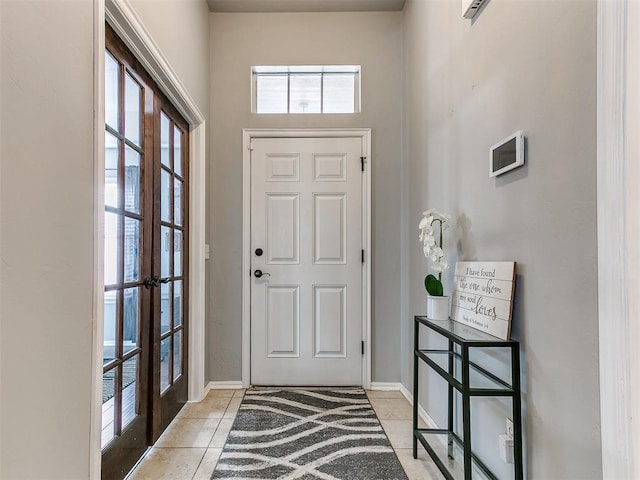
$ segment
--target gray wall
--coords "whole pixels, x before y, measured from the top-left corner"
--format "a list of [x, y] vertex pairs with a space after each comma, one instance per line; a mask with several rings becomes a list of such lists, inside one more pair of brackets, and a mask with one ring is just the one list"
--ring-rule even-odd
[[[392, 13], [252, 14], [215, 13], [210, 16], [211, 36], [211, 157], [208, 177], [209, 207], [208, 240], [211, 246], [211, 259], [208, 263], [207, 378], [216, 381], [237, 381], [241, 379], [241, 345], [242, 137], [242, 128], [291, 128], [372, 127], [373, 135], [373, 381], [400, 381], [400, 289], [400, 186], [402, 42], [402, 13]], [[250, 69], [252, 65], [286, 65], [291, 64], [362, 64], [362, 113], [353, 115], [324, 116], [316, 115], [256, 115], [251, 113], [250, 92]]]
[[[93, 292], [94, 265], [102, 260], [93, 258], [94, 230], [94, 141], [93, 137], [94, 71], [94, 1], [0, 1], [0, 290], [0, 479], [51, 479], [72, 480], [89, 478], [92, 376]], [[157, 40], [176, 72], [206, 115], [208, 111], [208, 12], [204, 0], [173, 0], [160, 2], [134, 2], [147, 29]]]
[[207, 117], [209, 108], [209, 12], [206, 0], [129, 0], [130, 4], [139, 16], [148, 31], [165, 57], [168, 61], [203, 114]]
[[[491, 0], [474, 22], [461, 18], [459, 2], [408, 0], [404, 12], [405, 131], [404, 224], [405, 306], [403, 336], [403, 384], [411, 386], [411, 316], [425, 313], [423, 279], [428, 270], [415, 234], [421, 211], [430, 206], [455, 215], [458, 225], [446, 235], [448, 260], [514, 260], [519, 263], [512, 336], [521, 341], [528, 477], [538, 479], [601, 479], [596, 264], [596, 1], [523, 1]], [[474, 447], [502, 478], [508, 471], [497, 455], [496, 438], [503, 430], [510, 403], [474, 401]], [[528, 142], [526, 166], [496, 179], [488, 178], [488, 146], [519, 129], [525, 130]], [[432, 389], [423, 391], [423, 407], [443, 426], [446, 412], [443, 383], [423, 373], [423, 383]], [[498, 354], [478, 359], [506, 374], [508, 362]], [[451, 292], [451, 270], [445, 288]]]
[[[208, 267], [208, 379], [240, 380], [241, 129], [245, 127], [373, 127], [374, 250], [374, 381], [410, 381], [410, 316], [425, 312], [422, 279], [427, 270], [415, 234], [420, 211], [431, 206], [456, 214], [461, 222], [447, 239], [450, 259], [515, 260], [520, 264], [513, 335], [522, 341], [529, 478], [599, 478], [601, 474], [597, 361], [595, 179], [595, 1], [491, 1], [474, 23], [461, 19], [458, 2], [409, 0], [404, 13], [344, 14], [206, 14], [203, 2], [179, 0], [156, 2], [133, 0], [133, 6], [204, 113], [211, 112], [208, 233], [213, 255]], [[0, 478], [88, 478], [93, 313], [92, 303], [93, 255], [93, 4], [87, 1], [24, 1], [0, 1], [0, 467]], [[352, 116], [259, 117], [249, 113], [249, 67], [253, 64], [294, 64], [298, 63], [354, 63], [363, 65], [363, 113]], [[487, 147], [520, 127], [528, 136], [528, 166], [495, 181], [487, 178]], [[474, 442], [485, 459], [503, 473], [494, 446], [507, 414], [506, 404], [480, 403], [475, 406], [483, 432]], [[442, 400], [431, 394], [424, 405], [436, 420], [442, 421]], [[479, 359], [504, 371], [503, 357]], [[402, 19], [404, 23], [404, 103], [402, 99]], [[209, 60], [212, 83], [208, 90]]]
[[66, 479], [87, 478], [89, 471], [89, 434], [92, 384], [93, 244], [93, 8], [91, 2], [2, 1], [0, 5], [0, 96], [2, 103], [0, 110], [1, 133], [0, 144], [0, 346], [0, 478], [53, 478]]

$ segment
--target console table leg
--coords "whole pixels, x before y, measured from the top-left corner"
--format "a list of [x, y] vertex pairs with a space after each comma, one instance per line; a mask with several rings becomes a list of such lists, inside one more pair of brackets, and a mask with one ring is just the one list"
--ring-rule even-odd
[[514, 460], [515, 480], [523, 480], [523, 455], [522, 451], [523, 445], [522, 436], [521, 403], [520, 366], [519, 345], [511, 347], [512, 382], [514, 393], [512, 404], [513, 410], [514, 442]]
[[413, 458], [417, 459], [417, 437], [415, 432], [418, 427], [418, 406], [419, 402], [418, 385], [418, 378], [419, 358], [417, 354], [419, 349], [419, 322], [414, 322], [414, 354], [413, 377], [413, 418], [412, 416], [413, 424], [413, 436], [412, 440], [413, 454]]
[[[454, 458], [453, 451], [453, 439], [452, 434], [454, 430], [454, 421], [453, 414], [454, 416], [453, 403], [453, 387], [450, 383], [448, 386], [448, 429], [449, 433], [448, 442], [448, 457], [452, 460]], [[454, 342], [450, 340], [448, 341], [449, 347], [448, 346], [449, 351], [448, 372], [452, 377], [455, 377], [454, 372], [454, 359], [453, 355], [454, 351]]]
[[469, 350], [466, 345], [462, 347], [462, 383], [463, 437], [464, 463], [464, 480], [471, 480], [472, 476], [472, 460], [471, 437], [470, 412], [470, 399], [469, 392], [470, 388], [469, 369]]

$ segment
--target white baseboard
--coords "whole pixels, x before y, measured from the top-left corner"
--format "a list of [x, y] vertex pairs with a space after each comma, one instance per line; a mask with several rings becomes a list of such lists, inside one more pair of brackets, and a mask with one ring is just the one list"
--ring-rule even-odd
[[382, 391], [399, 391], [403, 385], [401, 383], [385, 382], [371, 382], [370, 387], [371, 390]]
[[206, 397], [210, 390], [241, 389], [243, 388], [241, 381], [210, 381], [205, 387], [202, 394], [201, 398], [189, 402], [200, 402]]
[[222, 390], [227, 389], [242, 389], [243, 387], [242, 381], [210, 381], [206, 387], [207, 392], [212, 389]]
[[[421, 405], [418, 405], [418, 412], [419, 416], [426, 424], [428, 428], [438, 429], [440, 428], [436, 422], [432, 418]], [[411, 392], [403, 385], [401, 385], [400, 391], [410, 404], [413, 406], [413, 396]]]
[[413, 395], [409, 391], [404, 385], [400, 384], [400, 391], [410, 404], [413, 406]]
[[[401, 383], [385, 382], [371, 382], [371, 390], [384, 391], [400, 391], [410, 404], [413, 406], [413, 396], [409, 390]], [[434, 420], [430, 416], [422, 406], [418, 405], [418, 412], [419, 416], [426, 424], [428, 428], [433, 428], [437, 429], [440, 428]]]

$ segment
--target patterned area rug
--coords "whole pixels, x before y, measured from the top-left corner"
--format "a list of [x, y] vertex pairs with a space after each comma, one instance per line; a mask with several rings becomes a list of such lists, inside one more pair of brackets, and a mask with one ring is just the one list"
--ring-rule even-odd
[[316, 480], [408, 480], [386, 436], [363, 390], [359, 389], [285, 389], [256, 388], [247, 390], [220, 458], [211, 479]]

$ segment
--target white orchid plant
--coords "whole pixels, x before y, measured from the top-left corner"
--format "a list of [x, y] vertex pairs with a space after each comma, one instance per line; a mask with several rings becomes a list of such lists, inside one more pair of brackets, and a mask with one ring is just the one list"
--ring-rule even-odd
[[[446, 214], [442, 214], [433, 209], [430, 209], [423, 212], [421, 221], [419, 223], [419, 238], [423, 245], [423, 252], [426, 258], [430, 260], [432, 265], [433, 270], [437, 272], [438, 276], [430, 274], [425, 277], [425, 287], [428, 293], [433, 296], [443, 296], [442, 272], [449, 267], [448, 263], [445, 259], [443, 248], [443, 231], [447, 229], [450, 221], [450, 216]], [[434, 231], [434, 223], [437, 223], [439, 227], [439, 238], [436, 242]]]

